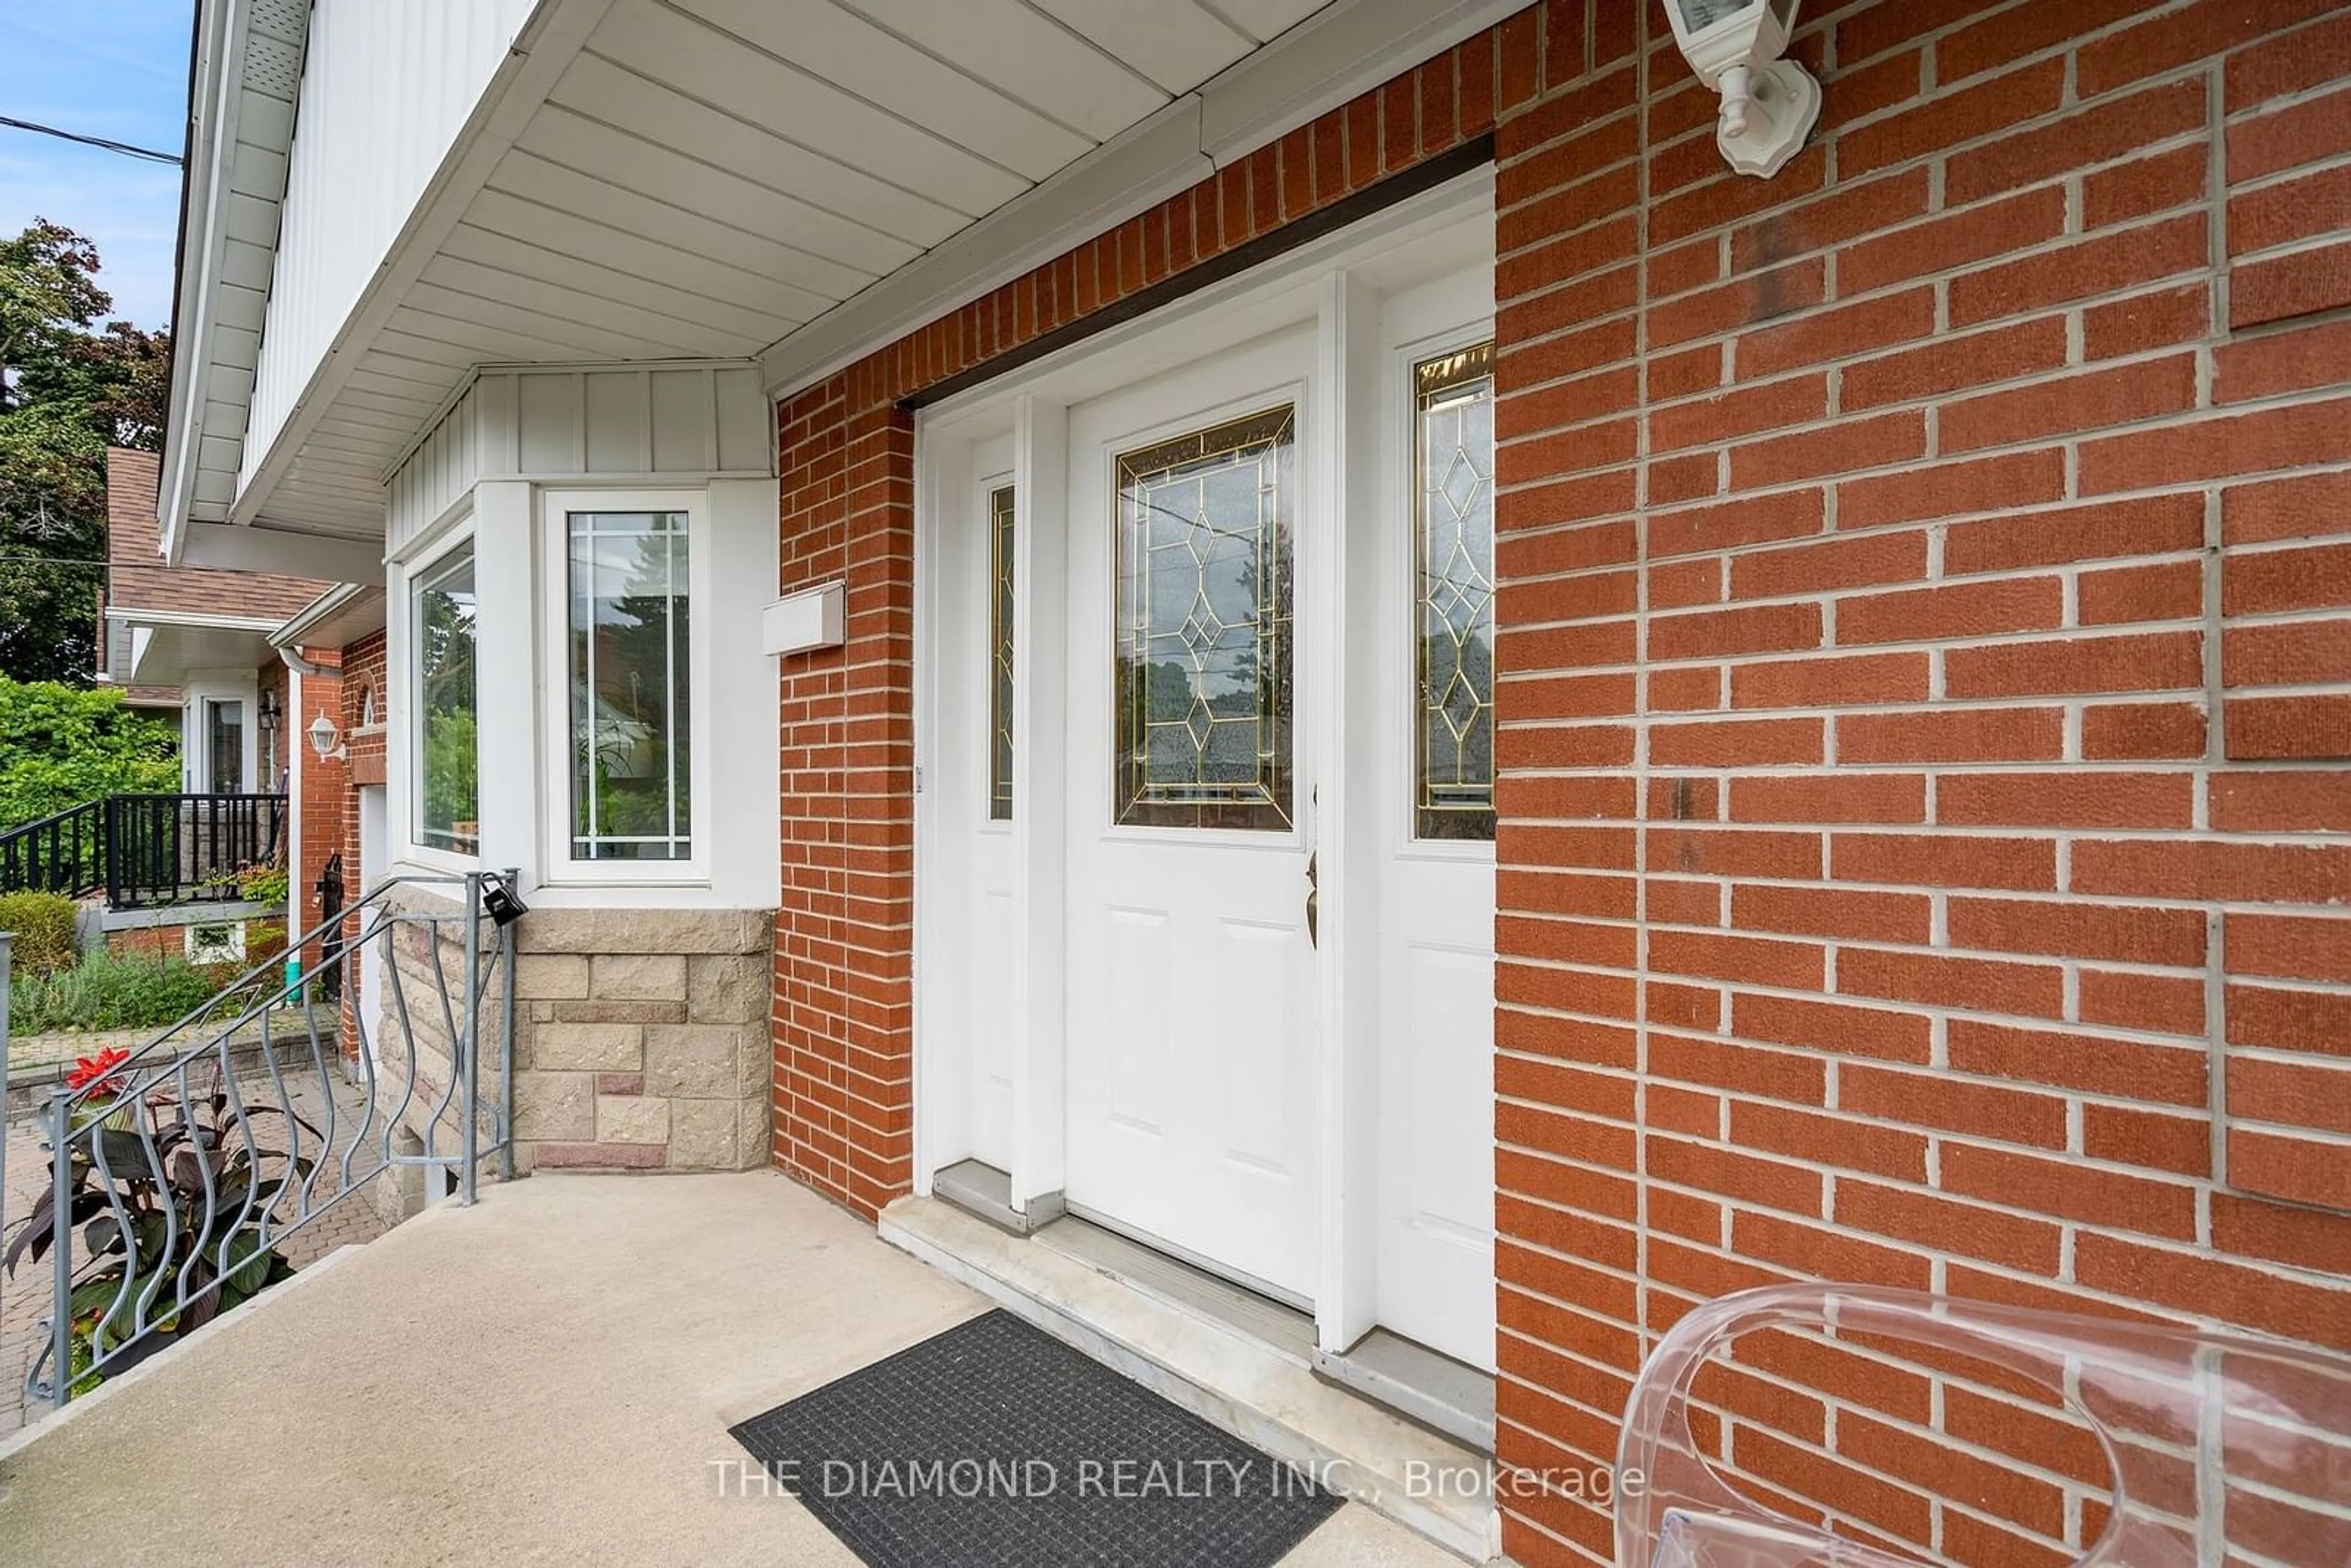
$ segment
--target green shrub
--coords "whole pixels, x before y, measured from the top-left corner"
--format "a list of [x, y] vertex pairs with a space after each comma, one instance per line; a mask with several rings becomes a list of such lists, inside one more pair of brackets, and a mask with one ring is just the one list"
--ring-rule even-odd
[[182, 788], [176, 725], [125, 706], [120, 688], [75, 689], [49, 682], [19, 683], [0, 675], [0, 829], [29, 821], [115, 793], [172, 792]]
[[76, 927], [78, 907], [75, 900], [62, 894], [30, 891], [0, 894], [0, 930], [14, 933], [12, 962], [16, 975], [45, 975], [73, 966], [78, 955]]
[[237, 883], [240, 896], [245, 900], [273, 908], [282, 907], [287, 904], [290, 889], [288, 872], [283, 865], [250, 865], [241, 868], [237, 873]]
[[51, 974], [21, 976], [11, 987], [11, 1030], [16, 1034], [162, 1027], [172, 1023], [210, 999], [233, 974], [223, 973], [225, 967], [194, 967], [179, 959], [97, 952], [87, 956], [78, 966]]

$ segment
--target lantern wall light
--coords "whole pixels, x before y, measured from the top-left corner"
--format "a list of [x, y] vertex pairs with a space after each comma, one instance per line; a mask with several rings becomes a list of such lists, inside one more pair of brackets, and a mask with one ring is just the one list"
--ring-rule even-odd
[[1793, 27], [1799, 0], [1666, 0], [1678, 47], [1703, 83], [1721, 95], [1717, 142], [1728, 162], [1737, 172], [1765, 179], [1776, 173], [1801, 148], [1821, 112], [1820, 85], [1800, 63], [1781, 58]]

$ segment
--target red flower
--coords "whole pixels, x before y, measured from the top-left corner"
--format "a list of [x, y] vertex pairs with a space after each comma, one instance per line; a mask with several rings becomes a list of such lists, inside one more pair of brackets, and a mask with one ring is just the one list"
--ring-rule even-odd
[[124, 1086], [120, 1078], [113, 1075], [113, 1070], [128, 1060], [130, 1053], [126, 1049], [111, 1048], [100, 1051], [97, 1056], [77, 1058], [74, 1069], [65, 1079], [65, 1087], [70, 1091], [78, 1091], [95, 1082], [99, 1092], [119, 1093]]

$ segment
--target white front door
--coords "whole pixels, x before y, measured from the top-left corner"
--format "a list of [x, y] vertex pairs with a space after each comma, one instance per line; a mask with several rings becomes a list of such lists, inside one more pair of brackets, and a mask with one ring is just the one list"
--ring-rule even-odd
[[1309, 902], [1317, 774], [1305, 705], [1317, 694], [1313, 610], [1300, 591], [1311, 555], [1323, 545], [1301, 462], [1314, 336], [1301, 327], [1072, 407], [1069, 422], [1067, 727], [1068, 927], [1066, 1199], [1071, 1207], [1278, 1295], [1303, 1303], [1314, 1294], [1321, 1110], [1317, 1099], [1318, 1022]]

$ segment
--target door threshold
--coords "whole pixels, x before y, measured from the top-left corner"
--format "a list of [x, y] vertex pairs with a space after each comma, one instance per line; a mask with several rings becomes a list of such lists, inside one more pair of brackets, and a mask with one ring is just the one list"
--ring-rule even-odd
[[1490, 1456], [1495, 1443], [1495, 1375], [1384, 1328], [1375, 1328], [1346, 1352], [1335, 1354], [1316, 1350], [1311, 1364], [1315, 1373]]
[[1025, 1236], [1061, 1217], [1062, 1206], [1058, 1193], [1031, 1202], [1026, 1208], [1016, 1207], [1010, 1197], [1010, 1178], [1008, 1173], [977, 1159], [966, 1159], [938, 1170], [933, 1176], [934, 1195], [1016, 1236]]
[[1021, 1238], [935, 1197], [901, 1198], [882, 1211], [879, 1235], [1021, 1317], [1195, 1414], [1473, 1563], [1488, 1563], [1499, 1550], [1488, 1456], [1315, 1374], [1311, 1320], [1080, 1219], [1064, 1218]]
[[1259, 1342], [1301, 1365], [1311, 1365], [1317, 1334], [1311, 1315], [1208, 1272], [1190, 1263], [1074, 1215], [1037, 1231], [1037, 1240], [1108, 1277], [1115, 1278], [1165, 1302]]

